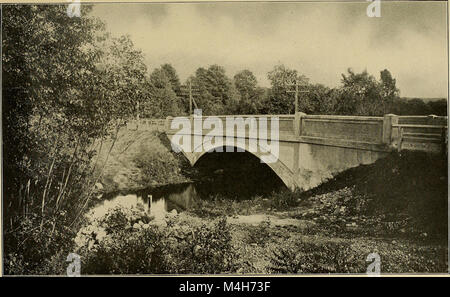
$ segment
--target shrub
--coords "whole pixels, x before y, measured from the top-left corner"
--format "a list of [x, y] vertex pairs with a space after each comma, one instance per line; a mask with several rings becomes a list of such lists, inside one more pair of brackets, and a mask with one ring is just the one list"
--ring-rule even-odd
[[141, 171], [142, 180], [144, 184], [156, 183], [163, 184], [172, 178], [172, 179], [176, 180], [180, 173], [180, 169], [182, 166], [179, 159], [175, 157], [173, 153], [165, 147], [155, 135], [151, 135], [146, 142], [142, 141], [134, 153], [132, 160], [134, 163]]
[[[151, 221], [144, 223], [146, 213], [136, 210], [130, 211], [120, 208], [116, 208], [100, 219], [81, 229], [78, 237], [79, 251], [82, 261], [82, 274], [135, 274], [152, 273], [156, 274], [193, 273], [197, 274], [210, 273], [220, 273], [234, 271], [234, 253], [232, 252], [230, 231], [225, 218], [220, 218], [208, 224], [192, 226], [175, 218], [171, 218], [164, 222]], [[105, 224], [116, 227], [109, 229]], [[168, 225], [163, 227], [160, 223]]]
[[271, 270], [277, 273], [360, 273], [365, 272], [366, 267], [364, 255], [360, 255], [352, 249], [349, 243], [331, 242], [322, 243], [300, 242], [297, 245], [284, 247], [274, 251], [270, 261], [272, 265]]
[[[71, 229], [66, 226], [61, 218], [55, 218], [54, 221], [46, 220], [42, 222], [40, 216], [34, 213], [31, 213], [26, 216], [17, 218], [17, 226], [15, 230], [6, 230], [5, 235], [5, 274], [14, 275], [39, 274], [52, 275], [65, 273], [66, 260], [67, 254], [73, 251], [73, 243], [72, 239], [75, 233]], [[61, 221], [56, 224], [56, 220]]]
[[299, 198], [298, 191], [292, 192], [291, 191], [286, 189], [286, 190], [281, 191], [273, 193], [269, 198], [270, 204], [271, 207], [276, 209], [279, 210], [285, 210], [291, 207], [298, 205], [298, 200]]

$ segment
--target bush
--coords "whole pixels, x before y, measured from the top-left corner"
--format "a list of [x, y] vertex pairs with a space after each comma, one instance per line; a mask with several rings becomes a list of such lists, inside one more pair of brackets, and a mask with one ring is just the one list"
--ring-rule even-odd
[[[117, 207], [102, 218], [91, 223], [80, 230], [77, 241], [82, 262], [81, 273], [86, 274], [178, 274], [182, 273], [207, 274], [230, 272], [234, 270], [234, 253], [232, 252], [230, 231], [225, 218], [218, 219], [209, 224], [192, 226], [175, 218], [171, 218], [163, 222], [152, 221], [144, 212], [134, 209], [132, 211]], [[146, 224], [143, 220], [149, 220]]]
[[179, 177], [182, 165], [180, 161], [171, 151], [167, 149], [162, 142], [156, 138], [158, 137], [152, 134], [146, 142], [142, 141], [134, 153], [132, 160], [134, 163], [141, 171], [142, 180], [143, 184], [163, 184], [171, 179], [175, 180]]
[[[28, 215], [18, 218], [17, 228], [14, 230], [6, 230], [5, 235], [5, 274], [12, 275], [40, 274], [45, 275], [65, 274], [66, 260], [68, 253], [72, 252], [74, 248], [72, 239], [75, 233], [70, 228], [66, 227], [60, 217], [53, 221], [47, 220], [43, 222], [41, 227], [41, 219], [39, 215], [32, 213]], [[57, 219], [61, 222], [56, 223]]]
[[270, 207], [271, 207], [278, 210], [285, 210], [298, 205], [298, 202], [299, 196], [297, 191], [293, 192], [289, 190], [285, 189], [285, 190], [273, 193], [269, 198], [270, 203]]
[[360, 255], [352, 249], [349, 243], [333, 242], [320, 243], [320, 244], [308, 242], [299, 242], [296, 246], [284, 247], [274, 251], [270, 261], [272, 265], [271, 270], [276, 273], [360, 273], [365, 272], [366, 266], [364, 255]]

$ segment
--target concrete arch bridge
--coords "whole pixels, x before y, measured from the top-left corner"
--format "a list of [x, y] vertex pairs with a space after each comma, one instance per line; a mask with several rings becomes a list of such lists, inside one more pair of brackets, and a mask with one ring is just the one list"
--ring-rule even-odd
[[[238, 152], [247, 151], [254, 155], [267, 164], [290, 189], [301, 188], [305, 190], [316, 186], [340, 172], [362, 164], [369, 164], [393, 151], [409, 150], [439, 153], [447, 150], [447, 117], [427, 116], [400, 116], [389, 114], [382, 117], [322, 115], [308, 115], [301, 112], [294, 115], [242, 115], [209, 117], [195, 116], [159, 120], [158, 125], [164, 130], [171, 141], [173, 148], [182, 152], [193, 166], [208, 152], [219, 150], [225, 146]], [[150, 128], [140, 122], [141, 129]]]

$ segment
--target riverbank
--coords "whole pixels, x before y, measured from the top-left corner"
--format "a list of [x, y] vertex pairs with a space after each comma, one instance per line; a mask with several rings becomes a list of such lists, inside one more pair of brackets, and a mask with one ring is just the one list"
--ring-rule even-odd
[[[181, 154], [177, 154], [172, 151], [169, 141], [162, 133], [156, 130], [150, 131], [132, 130], [124, 128], [119, 131], [115, 144], [109, 154], [109, 152], [113, 139], [104, 140], [98, 152], [97, 169], [96, 175], [100, 175], [99, 184], [100, 192], [107, 193], [117, 191], [129, 191], [152, 187], [189, 182], [190, 180], [189, 175], [190, 166]], [[106, 161], [106, 166], [102, 167]]]
[[369, 264], [366, 260], [369, 255], [376, 253], [381, 259], [381, 273], [447, 273], [447, 180], [446, 161], [439, 156], [414, 153], [405, 153], [401, 155], [393, 154], [373, 164], [350, 169], [318, 187], [306, 192], [281, 191], [268, 196], [258, 196], [248, 200], [233, 199], [229, 197], [214, 196], [199, 200], [182, 212], [172, 211], [157, 219], [143, 207], [132, 210], [119, 208], [81, 230], [77, 236], [86, 273], [231, 273], [235, 274], [274, 273], [365, 273]]

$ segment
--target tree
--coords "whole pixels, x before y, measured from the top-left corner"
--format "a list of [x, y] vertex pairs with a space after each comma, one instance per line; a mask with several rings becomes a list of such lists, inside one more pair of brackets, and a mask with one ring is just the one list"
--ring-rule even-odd
[[384, 113], [388, 113], [387, 112], [391, 107], [395, 99], [399, 98], [399, 90], [396, 86], [396, 79], [394, 79], [389, 71], [390, 70], [385, 69], [384, 70], [380, 72], [380, 74], [381, 94], [384, 106]]
[[[71, 151], [69, 141], [86, 143], [85, 138], [92, 135], [88, 126], [98, 119], [94, 116], [83, 115], [87, 106], [84, 94], [89, 93], [85, 84], [91, 85], [93, 74], [96, 70], [94, 62], [101, 54], [94, 44], [105, 36], [96, 33], [103, 29], [103, 25], [94, 19], [88, 17], [72, 18], [67, 17], [66, 6], [32, 6], [12, 5], [3, 7], [3, 91], [4, 158], [9, 161], [5, 163], [5, 199], [17, 198], [19, 189], [29, 180], [38, 187], [43, 187], [52, 162], [45, 162], [46, 159], [55, 160], [63, 154], [69, 154], [66, 160], [70, 160]], [[87, 15], [92, 7], [83, 5], [82, 10], [83, 15]], [[79, 124], [86, 118], [90, 119], [82, 128]], [[52, 170], [59, 169], [54, 163]]]
[[371, 75], [364, 71], [360, 73], [356, 73], [349, 69], [347, 71], [347, 75], [342, 74], [342, 87], [340, 88], [341, 94], [340, 98], [337, 103], [336, 110], [338, 114], [365, 115], [375, 115], [380, 116], [390, 111], [394, 100], [398, 98], [399, 91], [396, 87], [396, 81], [392, 76], [390, 72], [386, 69], [380, 72], [380, 80], [378, 81]]
[[218, 115], [227, 113], [231, 113], [231, 110], [238, 100], [238, 95], [230, 79], [226, 76], [224, 67], [217, 65], [212, 65], [207, 69], [202, 67], [197, 69], [191, 80], [192, 86], [196, 91], [196, 95], [195, 99], [198, 106], [202, 111], [204, 115]]
[[347, 75], [342, 74], [342, 79], [341, 96], [336, 108], [337, 113], [351, 115], [382, 115], [384, 110], [383, 99], [380, 93], [380, 86], [374, 77], [365, 71], [358, 73], [353, 72], [349, 67]]
[[[111, 38], [104, 32], [104, 24], [89, 15], [91, 6], [82, 5], [81, 17], [68, 18], [65, 5], [3, 5], [3, 87], [4, 175], [4, 192], [8, 229], [18, 227], [26, 216], [39, 219], [38, 231], [53, 233], [57, 224], [72, 223], [92, 195], [92, 187], [97, 177], [92, 175], [96, 166], [91, 161], [95, 153], [95, 142], [111, 135], [116, 140], [118, 128], [127, 119], [133, 115], [138, 98], [144, 93], [143, 84], [146, 74], [146, 69], [141, 52], [136, 50], [128, 37]], [[7, 252], [19, 248], [13, 243], [24, 240], [8, 237]], [[50, 243], [45, 246], [36, 246], [51, 254]], [[33, 241], [26, 237], [27, 246], [33, 249]]]
[[244, 70], [239, 72], [235, 75], [233, 79], [235, 88], [239, 94], [240, 99], [235, 108], [236, 113], [245, 114], [254, 114], [258, 113], [261, 109], [262, 105], [262, 101], [264, 93], [264, 89], [257, 86], [257, 82], [256, 78], [250, 70]]
[[143, 113], [144, 117], [163, 118], [170, 116], [176, 116], [180, 114], [181, 110], [179, 104], [179, 99], [173, 89], [171, 79], [167, 73], [163, 68], [157, 68], [150, 74], [148, 85], [149, 91], [147, 100], [143, 104]]
[[168, 63], [161, 65], [161, 68], [165, 73], [169, 80], [173, 90], [176, 94], [180, 94], [181, 88], [181, 84], [178, 76], [174, 67], [170, 64], [166, 64]]
[[[301, 97], [307, 97], [309, 104], [303, 107], [301, 110], [306, 113], [315, 114], [331, 114], [335, 113], [336, 99], [336, 89], [331, 89], [321, 84], [311, 84], [307, 86], [307, 93], [301, 95]], [[302, 100], [299, 102], [303, 102], [306, 100]]]
[[[280, 114], [289, 114], [294, 112], [295, 106], [295, 94], [291, 91], [295, 90], [295, 84], [304, 85], [308, 84], [308, 79], [304, 76], [298, 74], [297, 70], [293, 70], [288, 68], [283, 65], [276, 65], [273, 70], [268, 73], [268, 77], [271, 82], [271, 88], [268, 96], [267, 109], [269, 113]], [[306, 97], [301, 97], [304, 99], [299, 101], [299, 110], [302, 111], [309, 108], [309, 103]]]

